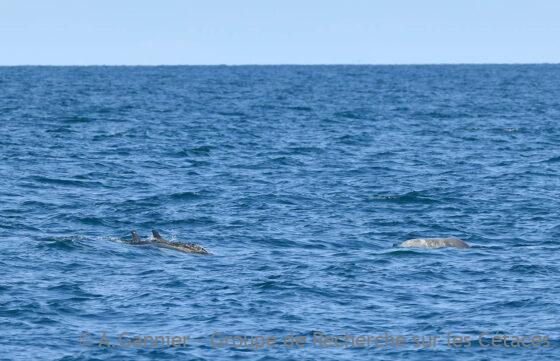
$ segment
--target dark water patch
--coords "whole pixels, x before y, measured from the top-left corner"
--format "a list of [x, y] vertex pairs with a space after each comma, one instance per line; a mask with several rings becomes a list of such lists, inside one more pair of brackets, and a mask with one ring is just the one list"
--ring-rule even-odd
[[278, 166], [302, 166], [305, 164], [299, 160], [294, 158], [295, 157], [283, 156], [279, 156], [281, 157], [276, 157], [269, 159], [264, 162], [260, 163], [258, 167], [261, 168], [273, 167]]
[[180, 201], [191, 200], [199, 199], [202, 197], [201, 193], [195, 192], [179, 192], [166, 196], [170, 199], [175, 200], [182, 200]]
[[67, 134], [74, 133], [75, 131], [75, 130], [67, 126], [66, 127], [62, 126], [64, 127], [58, 127], [46, 130], [47, 133], [60, 134]]
[[556, 156], [552, 157], [542, 161], [542, 162], [549, 163], [555, 163], [560, 162], [560, 156]]
[[128, 208], [157, 206], [164, 205], [170, 202], [172, 203], [174, 202], [181, 203], [198, 201], [211, 198], [211, 193], [206, 191], [179, 191], [174, 193], [165, 194], [149, 196], [144, 198], [127, 200], [114, 205], [120, 206], [124, 206]]
[[65, 123], [72, 124], [80, 124], [94, 122], [94, 118], [85, 116], [80, 116], [76, 115], [74, 116], [64, 117], [60, 119]]
[[40, 244], [39, 242], [39, 247], [69, 251], [75, 250], [79, 246], [72, 238], [56, 237], [45, 237], [43, 238], [39, 238]]
[[546, 265], [524, 264], [517, 264], [519, 265], [514, 265], [508, 270], [514, 274], [529, 275], [533, 274], [534, 275], [545, 275], [545, 276], [554, 274], [558, 273], [558, 268], [553, 265]]
[[154, 274], [158, 274], [162, 271], [160, 270], [155, 270], [152, 269], [148, 270], [142, 271], [138, 274], [141, 276], [145, 276]]
[[190, 148], [186, 149], [183, 149], [177, 152], [176, 156], [180, 157], [201, 156], [209, 156], [214, 148], [215, 147], [209, 146], [199, 146]]
[[416, 191], [412, 191], [407, 193], [392, 195], [375, 195], [368, 197], [368, 200], [372, 200], [380, 202], [396, 203], [401, 204], [415, 203], [424, 204], [429, 204], [439, 202], [432, 197], [427, 196], [424, 192]]
[[289, 111], [290, 110], [305, 112], [309, 112], [313, 111], [313, 108], [306, 106], [291, 106], [293, 107], [288, 107]]
[[313, 155], [324, 154], [325, 150], [321, 148], [317, 147], [292, 146], [294, 147], [289, 147], [285, 152], [286, 155]]
[[334, 116], [337, 118], [356, 119], [361, 119], [361, 116], [359, 112], [351, 111], [341, 111], [343, 112], [338, 112], [334, 113]]
[[177, 279], [173, 279], [175, 280], [171, 280], [163, 284], [163, 287], [174, 288], [182, 288], [185, 286], [185, 282]]
[[469, 114], [464, 114], [458, 113], [451, 111], [432, 111], [430, 112], [415, 112], [411, 115], [418, 118], [439, 119], [449, 119], [457, 117], [467, 117], [468, 115]]
[[[21, 205], [21, 207], [33, 209], [38, 209], [36, 208], [45, 209], [54, 209], [60, 206], [59, 204], [56, 204], [45, 202], [34, 200], [27, 200], [29, 201], [24, 201]], [[20, 211], [22, 211], [21, 208]]]
[[38, 318], [33, 320], [33, 323], [39, 325], [54, 326], [59, 324], [59, 321], [53, 318], [47, 317], [40, 317]]
[[410, 250], [400, 249], [396, 249], [394, 250], [389, 251], [382, 253], [381, 253], [377, 256], [390, 257], [388, 258], [398, 257], [402, 257], [415, 256], [424, 257], [428, 254], [426, 252]]
[[[363, 133], [359, 134], [347, 134], [340, 136], [336, 138], [337, 143], [338, 143], [342, 144], [346, 146], [365, 146], [369, 145], [371, 141], [371, 137], [367, 134]], [[351, 155], [352, 154], [351, 152], [349, 153], [345, 153]]]
[[171, 220], [162, 223], [162, 225], [169, 226], [183, 226], [187, 225], [192, 226], [203, 226], [212, 225], [218, 222], [212, 218], [210, 217], [198, 217], [196, 218], [187, 218]]
[[81, 223], [85, 225], [96, 226], [101, 226], [105, 225], [105, 221], [102, 219], [98, 217], [73, 217], [76, 221]]
[[219, 112], [217, 113], [223, 116], [230, 117], [247, 117], [247, 114], [243, 112]]
[[75, 293], [73, 294], [77, 295], [70, 298], [65, 298], [65, 300], [69, 300], [78, 296], [79, 297], [86, 294], [79, 285], [75, 283], [71, 283], [63, 281], [55, 285], [53, 285], [47, 288], [47, 290], [52, 291], [59, 291], [65, 295], [69, 295], [69, 293]]
[[100, 182], [92, 181], [87, 181], [71, 179], [67, 179], [55, 178], [40, 176], [32, 176], [24, 179], [32, 182], [32, 184], [38, 183], [44, 185], [55, 185], [71, 187], [89, 188], [93, 188], [104, 185]]
[[128, 135], [127, 134], [126, 132], [114, 132], [116, 133], [111, 133], [99, 134], [95, 135], [92, 137], [92, 141], [96, 142], [97, 141], [102, 141], [116, 139], [121, 139]]
[[287, 250], [287, 252], [290, 248], [299, 246], [297, 242], [286, 239], [270, 237], [269, 238], [255, 239], [251, 241], [254, 242], [263, 246], [263, 247], [270, 246], [276, 248], [283, 248]]
[[306, 243], [301, 244], [301, 248], [311, 250], [316, 249], [323, 249], [323, 250], [328, 248], [330, 247], [326, 244], [320, 242], [314, 241], [309, 241]]
[[205, 157], [210, 155], [213, 148], [208, 146], [199, 146], [201, 147], [196, 147], [188, 149], [183, 149], [178, 151], [173, 154], [173, 156], [180, 158], [199, 157]]
[[187, 161], [191, 167], [204, 167], [209, 166], [213, 163], [206, 161], [202, 161], [190, 159]]

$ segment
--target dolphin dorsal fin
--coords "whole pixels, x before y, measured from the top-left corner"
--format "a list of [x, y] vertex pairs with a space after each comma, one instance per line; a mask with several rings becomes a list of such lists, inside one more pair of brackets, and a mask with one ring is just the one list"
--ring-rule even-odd
[[132, 237], [132, 242], [135, 243], [139, 243], [141, 242], [140, 238], [135, 230], [133, 230], [131, 231]]
[[153, 237], [157, 240], [163, 240], [163, 239], [160, 234], [159, 234], [157, 230], [153, 229], [152, 231]]

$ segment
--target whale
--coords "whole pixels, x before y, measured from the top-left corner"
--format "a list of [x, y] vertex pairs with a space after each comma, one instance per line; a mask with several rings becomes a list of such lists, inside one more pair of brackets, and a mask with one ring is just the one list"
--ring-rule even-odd
[[207, 255], [210, 254], [208, 251], [201, 246], [193, 243], [186, 243], [169, 241], [162, 238], [158, 231], [154, 229], [152, 232], [153, 238], [152, 242], [159, 247], [171, 249], [186, 253], [190, 253], [203, 254]]
[[450, 247], [464, 249], [470, 248], [470, 246], [465, 242], [459, 239], [451, 237], [452, 238], [422, 238], [410, 239], [403, 242], [398, 247], [413, 248], [443, 248]]

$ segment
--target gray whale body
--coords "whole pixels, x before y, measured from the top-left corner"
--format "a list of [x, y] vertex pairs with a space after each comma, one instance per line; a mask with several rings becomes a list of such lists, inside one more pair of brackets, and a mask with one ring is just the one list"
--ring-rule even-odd
[[410, 239], [403, 242], [399, 245], [400, 247], [411, 248], [440, 248], [451, 247], [465, 249], [470, 247], [468, 244], [461, 240], [456, 238], [418, 238], [416, 239]]

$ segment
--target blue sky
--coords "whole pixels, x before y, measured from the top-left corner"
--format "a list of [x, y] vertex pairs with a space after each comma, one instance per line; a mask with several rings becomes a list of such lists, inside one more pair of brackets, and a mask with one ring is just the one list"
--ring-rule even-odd
[[373, 64], [448, 63], [560, 63], [560, 0], [321, 0], [116, 0], [0, 0], [0, 65], [43, 64], [151, 64]]

